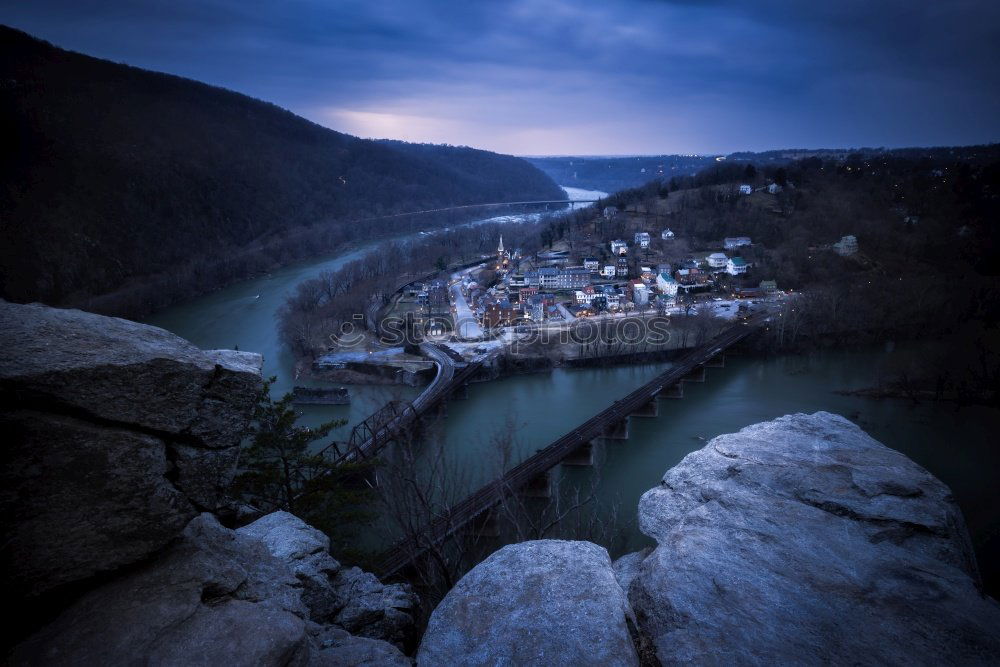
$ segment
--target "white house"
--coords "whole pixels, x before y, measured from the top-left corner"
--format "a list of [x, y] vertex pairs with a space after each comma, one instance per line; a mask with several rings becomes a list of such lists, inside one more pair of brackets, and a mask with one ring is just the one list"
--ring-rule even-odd
[[853, 235], [846, 235], [841, 238], [841, 240], [833, 245], [834, 250], [841, 256], [849, 256], [858, 252], [858, 243], [856, 237]]
[[614, 240], [610, 243], [611, 253], [613, 255], [623, 255], [627, 253], [628, 248], [628, 244], [624, 240], [618, 239]]
[[733, 250], [740, 247], [752, 245], [750, 237], [728, 237], [724, 239], [724, 246], [726, 250]]
[[603, 209], [603, 215], [605, 219], [609, 220], [613, 218], [617, 215], [619, 211], [617, 207], [613, 206], [608, 206]]
[[715, 269], [721, 269], [726, 267], [728, 262], [728, 257], [723, 253], [712, 253], [706, 257], [706, 261], [709, 267]]
[[612, 264], [605, 264], [601, 271], [601, 275], [604, 277], [611, 278], [615, 277], [616, 271], [616, 265]]
[[585, 258], [583, 261], [583, 266], [590, 271], [596, 272], [599, 271], [599, 261], [594, 258]]
[[590, 305], [594, 296], [593, 291], [575, 290], [575, 298], [577, 303], [580, 304]]
[[679, 287], [677, 282], [669, 273], [663, 272], [658, 275], [656, 281], [657, 288], [661, 293], [675, 298]]
[[649, 233], [645, 232], [639, 232], [634, 235], [634, 242], [638, 244], [641, 248], [645, 248], [649, 247], [650, 243], [650, 237]]
[[673, 240], [675, 236], [674, 232], [668, 228], [661, 232], [661, 239], [666, 241]]
[[733, 276], [742, 274], [746, 272], [748, 268], [748, 263], [740, 257], [733, 257], [728, 260], [726, 268], [726, 272]]
[[752, 186], [748, 184], [741, 184], [739, 187], [740, 194], [744, 195], [748, 195], [752, 194], [753, 190]]
[[767, 191], [771, 194], [777, 194], [784, 190], [782, 186], [776, 183], [772, 183], [768, 186]]

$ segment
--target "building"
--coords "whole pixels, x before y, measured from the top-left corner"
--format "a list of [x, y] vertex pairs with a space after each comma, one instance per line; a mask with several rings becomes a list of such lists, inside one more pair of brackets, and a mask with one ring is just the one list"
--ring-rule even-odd
[[502, 235], [500, 235], [497, 251], [497, 261], [496, 268], [499, 270], [507, 270], [510, 265], [511, 256], [509, 252], [505, 250], [502, 239]]
[[759, 289], [766, 295], [770, 296], [778, 291], [777, 285], [775, 280], [764, 280], [759, 283]]
[[542, 297], [536, 294], [530, 298], [530, 313], [529, 317], [536, 322], [542, 322], [544, 319], [544, 305]]
[[[654, 278], [655, 273], [651, 267], [645, 266], [640, 266], [640, 277], [645, 281], [650, 281]], [[667, 265], [666, 271], [669, 272], [669, 265]]]
[[616, 262], [616, 277], [622, 278], [627, 277], [629, 272], [628, 261], [626, 257], [619, 257]]
[[594, 308], [589, 304], [578, 304], [570, 307], [568, 309], [576, 318], [589, 317], [595, 314]]
[[611, 254], [614, 255], [623, 255], [627, 253], [628, 247], [627, 243], [624, 240], [618, 239], [610, 242]]
[[726, 268], [726, 272], [734, 276], [746, 273], [748, 266], [745, 260], [740, 257], [733, 257], [728, 260]]
[[612, 264], [605, 264], [600, 274], [604, 277], [611, 278], [615, 277], [616, 273], [616, 265]]
[[849, 256], [858, 252], [858, 243], [856, 237], [853, 235], [846, 235], [841, 238], [841, 240], [833, 245], [834, 250], [841, 256]]
[[590, 284], [591, 280], [591, 274], [589, 270], [583, 267], [568, 267], [559, 271], [556, 280], [556, 289], [577, 289]]
[[617, 216], [619, 212], [618, 208], [614, 206], [608, 206], [603, 209], [603, 215], [605, 219], [610, 220]]
[[594, 258], [585, 258], [583, 261], [583, 267], [593, 272], [598, 272], [600, 267], [598, 259]]
[[773, 194], [777, 194], [784, 190], [782, 186], [776, 183], [771, 183], [767, 189], [768, 193]]
[[742, 247], [752, 245], [750, 237], [728, 237], [724, 239], [724, 246], [726, 250], [733, 250]]
[[592, 302], [596, 291], [592, 285], [588, 285], [575, 292], [575, 298], [578, 303], [584, 303], [588, 304]]
[[665, 241], [670, 241], [674, 239], [675, 235], [671, 229], [667, 228], [661, 232], [661, 239]]
[[603, 296], [608, 309], [618, 309], [621, 305], [621, 291], [617, 288], [611, 285], [605, 285], [601, 296]]
[[679, 287], [678, 282], [668, 273], [663, 272], [658, 275], [656, 281], [656, 286], [659, 292], [668, 296], [675, 297]]
[[519, 298], [521, 303], [525, 303], [529, 301], [531, 297], [537, 294], [539, 290], [537, 286], [533, 286], [531, 287], [524, 287], [519, 290]]
[[748, 184], [741, 184], [739, 187], [740, 194], [744, 195], [748, 195], [752, 194], [753, 190], [752, 186]]
[[706, 257], [706, 262], [711, 269], [723, 269], [727, 266], [728, 258], [724, 253], [712, 253]]
[[634, 242], [642, 248], [648, 248], [650, 244], [650, 237], [649, 233], [645, 232], [639, 232], [634, 235]]
[[488, 328], [493, 328], [511, 324], [514, 318], [514, 311], [509, 302], [505, 301], [501, 302], [495, 301], [486, 305], [483, 317], [483, 325]]
[[560, 269], [554, 267], [543, 267], [538, 270], [539, 278], [539, 284], [540, 288], [556, 288], [559, 280]]
[[516, 288], [524, 287], [528, 285], [527, 279], [524, 273], [511, 272], [507, 276], [506, 281], [509, 287]]
[[635, 279], [630, 282], [632, 293], [632, 298], [635, 305], [638, 306], [646, 305], [649, 301], [650, 290], [646, 284], [641, 279]]

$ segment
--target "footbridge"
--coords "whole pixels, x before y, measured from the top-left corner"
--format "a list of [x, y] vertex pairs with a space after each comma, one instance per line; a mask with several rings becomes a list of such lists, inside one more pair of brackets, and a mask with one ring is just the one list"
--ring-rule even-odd
[[468, 383], [490, 357], [472, 363], [458, 362], [443, 345], [426, 342], [420, 345], [421, 352], [435, 363], [438, 371], [431, 383], [412, 402], [391, 401], [353, 428], [349, 440], [345, 443], [332, 442], [322, 453], [333, 453], [335, 463], [339, 465], [367, 460], [377, 455], [386, 445], [407, 432], [422, 415], [438, 405], [445, 398]]
[[551, 443], [546, 447], [447, 510], [424, 531], [419, 540], [404, 540], [390, 549], [378, 566], [380, 576], [392, 576], [421, 556], [427, 544], [437, 544], [471, 524], [475, 519], [502, 501], [504, 497], [533, 484], [548, 474], [549, 470], [584, 451], [589, 456], [592, 443], [601, 438], [619, 438], [626, 434], [629, 416], [655, 416], [656, 399], [661, 398], [678, 398], [683, 396], [683, 382], [704, 382], [706, 367], [722, 365], [725, 351], [751, 334], [767, 320], [767, 313], [759, 313], [735, 324], [702, 346], [687, 353], [668, 370]]

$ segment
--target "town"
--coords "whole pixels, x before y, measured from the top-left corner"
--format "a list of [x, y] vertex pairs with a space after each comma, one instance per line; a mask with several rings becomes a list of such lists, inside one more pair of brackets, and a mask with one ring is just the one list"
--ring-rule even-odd
[[[558, 242], [550, 249], [527, 254], [501, 235], [494, 255], [452, 273], [408, 285], [398, 298], [396, 314], [411, 312], [426, 334], [449, 334], [452, 341], [474, 341], [492, 337], [509, 328], [521, 333], [533, 327], [560, 327], [585, 319], [651, 315], [690, 315], [704, 309], [723, 319], [739, 316], [756, 304], [773, 301], [784, 296], [775, 279], [754, 269], [760, 250], [747, 235], [720, 239], [716, 247], [693, 250], [668, 227], [655, 230], [642, 229], [644, 220], [609, 205], [597, 211], [593, 234], [578, 243]], [[624, 238], [600, 241], [600, 223], [624, 219], [630, 233]], [[821, 249], [847, 257], [858, 252], [856, 237], [848, 236]], [[739, 194], [750, 194], [749, 186], [740, 186]]]

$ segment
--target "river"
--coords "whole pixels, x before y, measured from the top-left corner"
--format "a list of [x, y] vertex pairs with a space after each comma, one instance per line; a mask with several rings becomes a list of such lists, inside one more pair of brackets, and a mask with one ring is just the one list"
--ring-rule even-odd
[[[709, 369], [706, 384], [686, 384], [684, 400], [660, 401], [658, 418], [631, 420], [629, 439], [602, 446], [599, 497], [602, 507], [618, 502], [625, 525], [625, 548], [632, 550], [648, 543], [633, 524], [639, 495], [658, 483], [662, 473], [711, 437], [789, 413], [825, 410], [849, 417], [873, 437], [911, 457], [950, 486], [964, 511], [988, 587], [995, 592], [1000, 584], [1000, 510], [996, 482], [1000, 475], [1000, 451], [994, 435], [1000, 431], [1000, 410], [886, 399], [879, 401], [836, 394], [835, 390], [867, 387], [875, 382], [877, 369], [896, 355], [913, 354], [912, 346], [861, 351], [827, 351], [806, 355], [784, 355], [765, 359], [730, 357], [723, 369]], [[665, 369], [666, 363], [591, 369], [557, 369], [551, 373], [517, 376], [470, 387], [467, 399], [451, 401], [437, 433], [450, 457], [469, 474], [465, 484], [473, 486], [495, 474], [499, 459], [491, 442], [498, 433], [513, 433], [515, 456], [526, 457]], [[265, 376], [277, 376], [273, 391], [280, 395], [295, 385], [292, 358], [280, 347], [273, 314], [297, 283], [370, 252], [377, 244], [368, 243], [335, 257], [301, 263], [171, 308], [147, 319], [205, 348], [232, 348], [263, 353]], [[349, 422], [333, 436], [345, 438], [350, 428], [391, 397], [412, 398], [418, 390], [404, 387], [351, 386], [351, 406], [310, 406], [303, 409], [303, 423], [313, 424], [335, 417]], [[566, 480], [588, 486], [591, 468], [564, 468]], [[576, 190], [571, 196], [584, 199], [604, 194]]]

